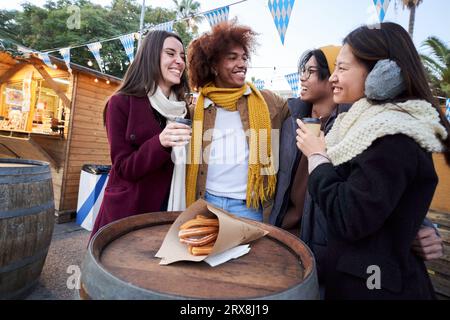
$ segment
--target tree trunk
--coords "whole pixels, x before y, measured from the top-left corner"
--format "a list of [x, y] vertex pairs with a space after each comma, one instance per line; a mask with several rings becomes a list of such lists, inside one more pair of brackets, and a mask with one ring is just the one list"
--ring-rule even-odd
[[416, 5], [414, 5], [410, 7], [410, 11], [409, 26], [409, 33], [411, 37], [412, 38], [413, 38], [414, 28], [415, 21], [416, 9]]

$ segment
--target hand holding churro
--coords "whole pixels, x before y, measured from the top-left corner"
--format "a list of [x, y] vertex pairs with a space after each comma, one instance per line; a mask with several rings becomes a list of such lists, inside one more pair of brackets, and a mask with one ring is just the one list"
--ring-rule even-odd
[[207, 255], [211, 253], [213, 247], [218, 235], [219, 227], [219, 220], [216, 218], [208, 218], [202, 215], [198, 215], [193, 219], [189, 220], [180, 226], [180, 229], [178, 235], [180, 242], [184, 243], [188, 245], [188, 249], [191, 254], [196, 256], [201, 255]]

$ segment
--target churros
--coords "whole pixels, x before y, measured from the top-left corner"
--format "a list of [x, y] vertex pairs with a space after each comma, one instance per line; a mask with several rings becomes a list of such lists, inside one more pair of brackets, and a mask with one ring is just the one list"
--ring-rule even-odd
[[180, 226], [180, 229], [178, 235], [181, 242], [187, 244], [189, 253], [196, 256], [201, 255], [207, 255], [211, 253], [213, 247], [218, 235], [219, 227], [219, 222], [217, 218], [208, 218], [202, 215], [198, 215], [193, 219], [189, 220]]

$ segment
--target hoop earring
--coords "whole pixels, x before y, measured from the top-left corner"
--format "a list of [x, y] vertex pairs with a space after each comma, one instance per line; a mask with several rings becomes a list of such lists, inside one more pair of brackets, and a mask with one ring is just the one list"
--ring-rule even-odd
[[212, 69], [212, 73], [215, 74], [213, 75], [217, 77], [218, 76], [218, 72], [214, 69]]

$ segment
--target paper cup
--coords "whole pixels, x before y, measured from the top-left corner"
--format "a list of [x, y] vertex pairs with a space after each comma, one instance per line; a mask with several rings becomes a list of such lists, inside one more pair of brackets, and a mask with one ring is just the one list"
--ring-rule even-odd
[[319, 118], [301, 118], [300, 120], [307, 126], [309, 130], [313, 132], [316, 136], [320, 136], [321, 122]]

